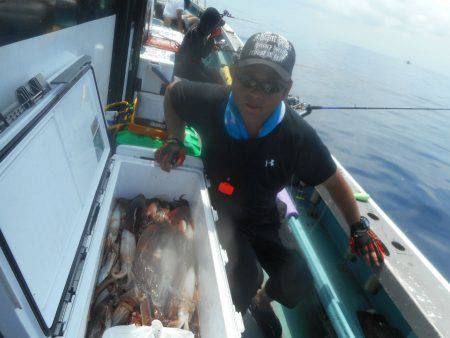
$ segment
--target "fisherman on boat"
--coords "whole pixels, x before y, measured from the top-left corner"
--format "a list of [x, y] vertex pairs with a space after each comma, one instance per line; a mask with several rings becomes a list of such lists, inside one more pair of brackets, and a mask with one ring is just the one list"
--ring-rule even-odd
[[176, 55], [174, 69], [174, 76], [193, 81], [208, 82], [224, 84], [220, 74], [216, 69], [204, 66], [202, 59], [207, 57], [217, 46], [214, 40], [215, 37], [221, 34], [221, 28], [224, 24], [221, 14], [214, 8], [211, 7], [206, 9], [202, 15], [198, 24], [194, 25], [188, 30]]
[[163, 13], [164, 23], [165, 26], [174, 28], [182, 33], [184, 33], [192, 24], [197, 23], [199, 19], [195, 16], [189, 13], [185, 13], [184, 10], [190, 6], [190, 0], [168, 0], [165, 5]]
[[[364, 258], [367, 264], [379, 265], [383, 260], [383, 245], [369, 228], [368, 220], [361, 216], [352, 191], [334, 162], [328, 150], [312, 127], [284, 102], [292, 86], [291, 74], [295, 63], [295, 52], [292, 44], [282, 36], [272, 33], [258, 33], [248, 39], [231, 71], [233, 82], [231, 87], [182, 80], [169, 85], [165, 94], [165, 115], [169, 136], [164, 145], [157, 151], [156, 158], [162, 169], [167, 171], [183, 163], [185, 151], [183, 145], [185, 122], [197, 129], [203, 141], [203, 156], [206, 172], [211, 183], [210, 196], [219, 216], [217, 227], [220, 242], [228, 254], [227, 273], [233, 301], [237, 309], [243, 313], [249, 308], [253, 316], [267, 337], [280, 337], [282, 328], [271, 306], [271, 301], [275, 300], [287, 307], [292, 308], [313, 289], [312, 278], [304, 260], [298, 252], [286, 247], [279, 238], [280, 219], [276, 203], [276, 194], [290, 182], [292, 176], [296, 175], [305, 185], [314, 186], [323, 185], [342, 213], [350, 227], [352, 250]], [[261, 267], [269, 274], [269, 280], [263, 285], [263, 275]]]

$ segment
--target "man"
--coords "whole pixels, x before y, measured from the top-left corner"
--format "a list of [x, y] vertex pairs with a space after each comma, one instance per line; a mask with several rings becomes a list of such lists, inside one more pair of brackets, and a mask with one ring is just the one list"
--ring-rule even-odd
[[[326, 187], [351, 228], [352, 248], [369, 263], [379, 265], [383, 258], [382, 244], [368, 227], [367, 219], [361, 217], [352, 192], [332, 159], [328, 150], [311, 127], [294, 111], [283, 103], [292, 85], [291, 76], [295, 61], [295, 52], [291, 43], [281, 36], [273, 33], [258, 33], [249, 38], [242, 49], [240, 57], [231, 71], [233, 79], [232, 89], [222, 86], [182, 81], [170, 84], [165, 95], [165, 116], [170, 137], [157, 152], [156, 157], [162, 169], [167, 171], [183, 162], [184, 152], [182, 145], [185, 121], [196, 128], [200, 134], [203, 142], [204, 160], [206, 172], [211, 182], [211, 200], [219, 214], [218, 233], [221, 243], [228, 252], [227, 272], [233, 301], [237, 309], [244, 313], [248, 307], [267, 337], [281, 337], [281, 326], [272, 309], [270, 302], [275, 300], [288, 307], [293, 307], [311, 290], [312, 278], [301, 256], [283, 245], [278, 234], [280, 223], [276, 203], [276, 193], [289, 183], [292, 175], [296, 175], [307, 185], [316, 186], [322, 184]], [[263, 278], [260, 265], [270, 275], [267, 283], [262, 287]]]
[[163, 15], [164, 21], [164, 25], [176, 29], [182, 33], [192, 24], [198, 22], [198, 18], [188, 13], [184, 14], [184, 9], [190, 6], [190, 0], [168, 0], [164, 8]]
[[216, 32], [220, 30], [224, 23], [220, 14], [216, 9], [210, 7], [205, 10], [201, 17], [198, 25], [194, 25], [188, 30], [178, 51], [175, 58], [174, 75], [181, 78], [194, 81], [217, 83], [224, 83], [218, 71], [207, 67], [203, 64], [202, 59], [207, 57], [211, 53], [215, 47], [214, 36]]

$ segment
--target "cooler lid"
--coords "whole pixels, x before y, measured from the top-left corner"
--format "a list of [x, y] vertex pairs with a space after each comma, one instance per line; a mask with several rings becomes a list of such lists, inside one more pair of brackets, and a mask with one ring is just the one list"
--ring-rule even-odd
[[51, 90], [40, 102], [26, 113], [28, 123], [12, 125], [8, 135], [14, 134], [6, 142], [0, 138], [0, 240], [1, 247], [45, 335], [58, 334], [62, 312], [75, 291], [72, 284], [83, 257], [84, 240], [90, 230], [88, 226], [95, 213], [94, 200], [110, 154], [110, 146], [94, 73], [88, 59], [81, 59], [52, 81]]

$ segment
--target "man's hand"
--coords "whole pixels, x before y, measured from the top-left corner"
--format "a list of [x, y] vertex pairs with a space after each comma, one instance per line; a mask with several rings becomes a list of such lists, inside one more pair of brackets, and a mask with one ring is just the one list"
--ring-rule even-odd
[[386, 251], [384, 246], [377, 236], [369, 227], [368, 220], [363, 217], [362, 216], [361, 221], [351, 226], [351, 235], [349, 243], [352, 253], [356, 254], [359, 256], [363, 256], [365, 261], [368, 266], [370, 266], [371, 262], [377, 266], [379, 266], [381, 262], [383, 262]]
[[181, 9], [177, 9], [177, 23], [178, 31], [182, 33], [184, 33], [184, 29], [183, 18], [182, 16], [184, 11]]
[[213, 45], [213, 49], [216, 50], [216, 51], [221, 49], [226, 46], [226, 42], [223, 40], [221, 41], [217, 42], [219, 43], [214, 43]]
[[353, 253], [363, 256], [366, 263], [370, 266], [371, 262], [378, 267], [383, 260], [383, 255], [387, 254], [384, 246], [373, 231], [369, 229], [369, 224], [366, 218], [361, 218], [359, 210], [352, 190], [339, 169], [334, 174], [323, 183], [330, 194], [333, 200], [339, 208], [348, 224], [351, 224], [350, 229], [350, 246]]
[[185, 149], [183, 143], [179, 139], [175, 138], [170, 138], [157, 150], [155, 156], [156, 160], [160, 165], [163, 170], [168, 172], [174, 168], [182, 165], [185, 159]]

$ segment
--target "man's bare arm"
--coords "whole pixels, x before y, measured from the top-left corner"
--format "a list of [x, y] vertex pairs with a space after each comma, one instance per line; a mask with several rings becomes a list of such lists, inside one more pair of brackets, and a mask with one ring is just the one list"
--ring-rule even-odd
[[347, 183], [340, 170], [338, 168], [335, 173], [323, 183], [323, 184], [342, 213], [348, 225], [354, 224], [360, 220], [360, 213], [352, 191], [350, 187]]
[[183, 164], [185, 157], [185, 150], [183, 145], [184, 137], [185, 123], [176, 112], [171, 99], [171, 94], [175, 81], [167, 86], [164, 99], [164, 112], [167, 129], [167, 138], [165, 143], [156, 151], [155, 156], [156, 161], [160, 164], [162, 170], [169, 172], [172, 169]]
[[185, 133], [185, 123], [178, 115], [175, 110], [171, 101], [171, 92], [176, 82], [172, 82], [172, 83], [168, 85], [165, 92], [164, 101], [164, 112], [168, 135], [169, 138], [176, 138], [180, 140], [180, 141], [184, 141]]
[[182, 16], [183, 12], [183, 10], [178, 10], [176, 11], [177, 15], [177, 19], [178, 29], [182, 34], [184, 31], [183, 20]]

